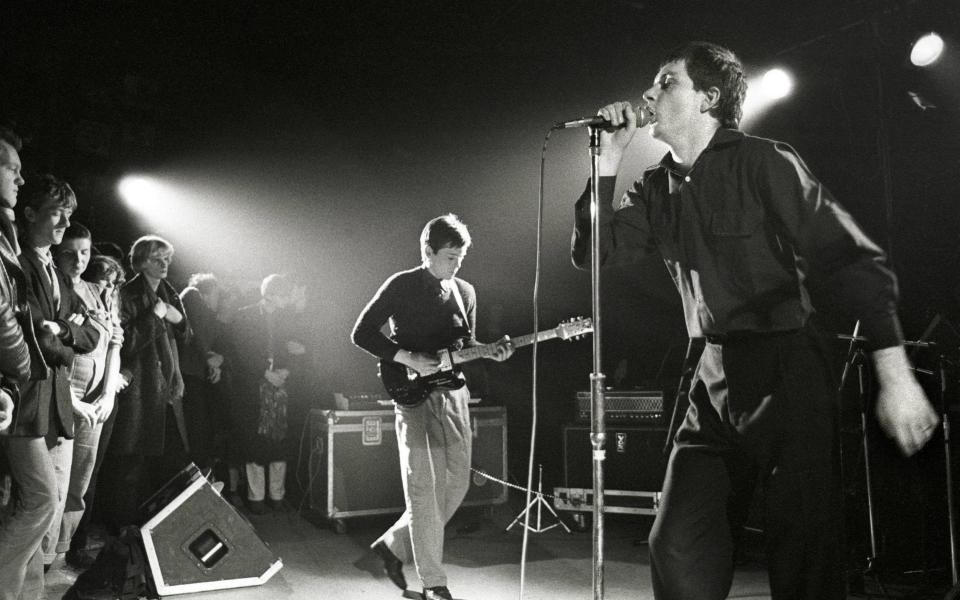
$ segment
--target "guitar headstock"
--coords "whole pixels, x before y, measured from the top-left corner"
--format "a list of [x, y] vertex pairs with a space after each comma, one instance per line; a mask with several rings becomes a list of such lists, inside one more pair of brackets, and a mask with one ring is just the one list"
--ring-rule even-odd
[[560, 323], [554, 330], [558, 338], [564, 340], [575, 340], [593, 332], [593, 328], [592, 319], [588, 318], [578, 317]]

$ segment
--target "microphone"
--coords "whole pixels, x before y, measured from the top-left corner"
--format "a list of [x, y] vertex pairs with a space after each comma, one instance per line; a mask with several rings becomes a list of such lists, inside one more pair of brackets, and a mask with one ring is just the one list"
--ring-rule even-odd
[[[614, 128], [610, 121], [600, 116], [594, 116], [558, 122], [554, 125], [553, 129], [582, 128], [580, 127], [607, 128]], [[637, 127], [640, 128], [649, 124], [654, 120], [653, 116], [647, 107], [641, 107], [637, 109]], [[625, 127], [627, 123], [622, 123], [617, 129]]]

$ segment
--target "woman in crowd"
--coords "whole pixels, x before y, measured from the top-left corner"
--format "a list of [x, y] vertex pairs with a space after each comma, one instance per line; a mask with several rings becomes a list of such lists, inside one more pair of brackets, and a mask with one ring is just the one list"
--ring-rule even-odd
[[171, 244], [160, 236], [146, 235], [134, 242], [130, 252], [130, 264], [136, 275], [120, 289], [120, 316], [124, 337], [121, 353], [122, 375], [129, 383], [119, 396], [116, 419], [103, 473], [104, 485], [111, 489], [110, 508], [105, 514], [111, 527], [118, 528], [138, 521], [138, 506], [187, 464], [188, 445], [182, 406], [184, 386], [179, 364], [177, 341], [184, 338], [189, 330], [185, 311], [176, 291], [166, 280], [174, 250]]

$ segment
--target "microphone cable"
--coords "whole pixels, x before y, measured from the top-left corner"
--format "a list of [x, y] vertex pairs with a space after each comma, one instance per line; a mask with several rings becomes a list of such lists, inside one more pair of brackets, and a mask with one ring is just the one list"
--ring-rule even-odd
[[519, 600], [523, 600], [525, 588], [527, 553], [529, 541], [531, 504], [538, 415], [538, 394], [537, 383], [538, 379], [539, 313], [539, 295], [541, 268], [545, 174], [545, 160], [548, 141], [555, 128], [550, 128], [545, 136], [541, 150], [539, 176], [536, 229], [535, 269], [532, 300], [534, 340], [532, 346], [531, 420], [526, 489], [521, 557]]

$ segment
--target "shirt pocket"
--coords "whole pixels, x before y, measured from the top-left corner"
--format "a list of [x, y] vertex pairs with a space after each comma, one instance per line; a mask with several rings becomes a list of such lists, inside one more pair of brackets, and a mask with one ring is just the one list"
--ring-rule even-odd
[[709, 246], [716, 277], [723, 282], [730, 292], [738, 296], [750, 295], [756, 292], [758, 284], [756, 273], [758, 261], [762, 261], [763, 243], [759, 234], [762, 226], [762, 217], [760, 213], [739, 209], [737, 210], [719, 210], [712, 213], [709, 226], [710, 237]]

